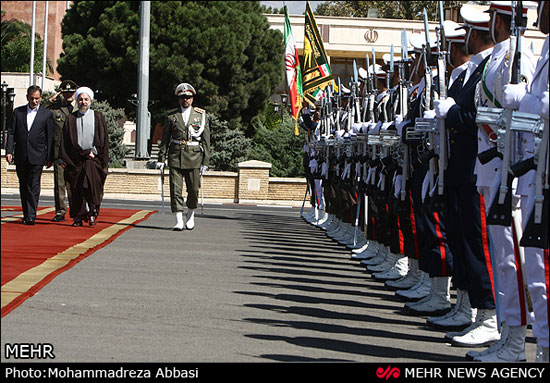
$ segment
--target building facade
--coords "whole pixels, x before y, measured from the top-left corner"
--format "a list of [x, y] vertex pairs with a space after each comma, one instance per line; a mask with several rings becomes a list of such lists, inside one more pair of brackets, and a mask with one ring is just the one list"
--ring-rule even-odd
[[[417, 20], [408, 20], [373, 18], [363, 18], [314, 16], [330, 63], [332, 74], [346, 84], [353, 75], [353, 61], [355, 60], [358, 68], [366, 65], [365, 56], [369, 52], [369, 60], [373, 47], [375, 50], [377, 63], [383, 65], [382, 56], [391, 52], [391, 45], [394, 44], [394, 51], [396, 56], [400, 56], [401, 34], [404, 28], [409, 36], [414, 33], [424, 33], [424, 22]], [[528, 28], [524, 36], [528, 45], [532, 47], [535, 57], [539, 56], [544, 42], [545, 36], [533, 26], [537, 18], [537, 9], [530, 9], [528, 13]], [[292, 31], [297, 45], [299, 56], [303, 54], [304, 32], [304, 15], [289, 15]], [[267, 14], [266, 16], [271, 27], [284, 33], [284, 15], [276, 14]], [[459, 7], [451, 7], [446, 10], [446, 18], [459, 22]], [[430, 37], [432, 42], [436, 42], [436, 34], [435, 29], [440, 22], [429, 22]], [[277, 89], [277, 94], [286, 93], [286, 85], [284, 81]], [[481, 10], [485, 10], [489, 6], [473, 5]], [[273, 102], [278, 102], [275, 97]], [[413, 48], [409, 45], [409, 51]]]

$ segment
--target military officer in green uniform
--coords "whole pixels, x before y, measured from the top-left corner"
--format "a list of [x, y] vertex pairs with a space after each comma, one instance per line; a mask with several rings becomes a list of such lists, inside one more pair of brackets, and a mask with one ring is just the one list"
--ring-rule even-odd
[[[180, 83], [174, 93], [178, 97], [179, 107], [173, 110], [169, 111], [163, 129], [163, 135], [159, 150], [157, 167], [163, 170], [165, 158], [168, 157], [170, 187], [171, 211], [176, 214], [176, 224], [172, 230], [180, 231], [186, 228], [191, 231], [194, 227], [194, 214], [197, 207], [200, 184], [200, 176], [207, 170], [210, 157], [210, 134], [208, 118], [205, 110], [192, 106], [193, 98], [196, 94], [195, 88], [187, 83]], [[184, 208], [183, 187], [183, 180], [185, 180], [187, 195], [186, 204], [188, 208], [185, 223], [183, 217]]]
[[70, 201], [70, 189], [65, 180], [64, 174], [64, 170], [61, 166], [58, 160], [59, 156], [59, 151], [61, 143], [63, 126], [67, 116], [73, 112], [74, 104], [74, 96], [75, 92], [78, 87], [76, 83], [70, 80], [64, 80], [60, 85], [57, 93], [44, 103], [44, 107], [48, 108], [52, 112], [54, 120], [54, 195], [56, 214], [51, 221], [58, 222], [65, 221], [65, 215], [67, 210], [67, 206], [65, 202], [65, 193], [69, 199]]

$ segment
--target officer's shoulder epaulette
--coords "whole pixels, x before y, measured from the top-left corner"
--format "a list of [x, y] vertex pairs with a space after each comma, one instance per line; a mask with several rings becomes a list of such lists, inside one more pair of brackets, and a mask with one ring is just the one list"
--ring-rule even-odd
[[177, 107], [166, 111], [166, 115], [168, 116], [169, 115], [175, 114], [181, 110], [179, 109], [181, 108]]
[[205, 113], [207, 112], [203, 109], [198, 107], [194, 107], [193, 110], [198, 113]]

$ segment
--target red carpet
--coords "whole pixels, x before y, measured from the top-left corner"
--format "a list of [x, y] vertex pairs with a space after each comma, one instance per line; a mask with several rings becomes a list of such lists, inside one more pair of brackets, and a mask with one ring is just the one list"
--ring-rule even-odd
[[[35, 226], [29, 226], [19, 223], [21, 216], [8, 217], [2, 218], [1, 233], [1, 317], [5, 316], [28, 298], [32, 296], [59, 274], [69, 269], [92, 253], [108, 244], [125, 231], [148, 218], [155, 211], [139, 210], [111, 209], [102, 209], [96, 226], [71, 227], [72, 220], [60, 223], [50, 222], [56, 212], [53, 207], [39, 208]], [[2, 207], [2, 211], [21, 211], [16, 207]]]

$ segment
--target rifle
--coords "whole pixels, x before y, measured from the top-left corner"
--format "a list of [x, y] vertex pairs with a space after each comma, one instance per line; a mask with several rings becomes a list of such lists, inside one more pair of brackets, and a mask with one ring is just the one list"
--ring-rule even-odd
[[[424, 72], [425, 72], [424, 109], [429, 110], [433, 109], [433, 75], [431, 67], [429, 65], [431, 57], [431, 48], [428, 24], [428, 18], [426, 9], [424, 7], [424, 23], [426, 43], [423, 46]], [[431, 119], [428, 120], [424, 119], [416, 119], [417, 128], [420, 132], [419, 126], [422, 122], [429, 123], [430, 127], [424, 131], [428, 133], [428, 145], [434, 147], [435, 139], [435, 128], [434, 124], [435, 120]], [[435, 168], [436, 164], [435, 159], [435, 152], [433, 149], [427, 153], [430, 153], [429, 164], [429, 169], [430, 191], [433, 190], [435, 183]]]
[[371, 74], [370, 72], [370, 81], [369, 79], [371, 91], [369, 95], [369, 121], [376, 122], [378, 118], [375, 114], [375, 103], [377, 91], [377, 80], [375, 67], [376, 61], [375, 50], [373, 46], [372, 51], [372, 67], [373, 69]]
[[[431, 207], [433, 211], [442, 211], [446, 210], [446, 206], [444, 196], [444, 173], [447, 166], [448, 139], [445, 124], [445, 119], [438, 119], [439, 129], [439, 147], [438, 170], [438, 181], [437, 192], [430, 202], [432, 203]], [[444, 27], [443, 1], [438, 2], [439, 7], [440, 25], [436, 30], [438, 37], [438, 61], [437, 68], [438, 72], [439, 94], [439, 99], [443, 100], [447, 98], [446, 68], [447, 66], [446, 61], [447, 49]]]
[[[408, 57], [407, 38], [406, 30], [403, 28], [401, 39], [401, 59], [398, 63], [399, 79], [399, 96], [400, 114], [404, 119], [408, 113], [408, 104], [409, 98], [408, 91], [410, 84], [407, 80], [406, 71], [406, 66], [409, 61]], [[407, 182], [409, 178], [410, 156], [408, 143], [403, 143], [402, 184], [400, 194], [400, 200], [405, 203], [407, 192]], [[406, 131], [401, 133], [406, 135]]]
[[[512, 160], [512, 147], [513, 141], [512, 132], [510, 128], [513, 110], [504, 108], [505, 125], [502, 127], [504, 131], [504, 148], [500, 188], [489, 210], [487, 217], [487, 224], [509, 226], [512, 224], [512, 185], [513, 177], [510, 177], [510, 168]], [[509, 58], [510, 62], [508, 74], [509, 83], [514, 84], [518, 84], [520, 80], [521, 40], [523, 6], [522, 1], [512, 2], [511, 34], [510, 39]]]
[[367, 95], [369, 95], [372, 91], [372, 84], [370, 80], [369, 69], [369, 57], [367, 53], [365, 57], [366, 65], [366, 70], [362, 68], [359, 69], [359, 74], [363, 82], [362, 101], [362, 106], [361, 121], [366, 122], [367, 113], [368, 109], [368, 99]]
[[342, 84], [340, 84], [340, 77], [338, 77], [338, 93], [336, 97], [336, 114], [334, 118], [336, 125], [336, 130], [340, 130], [340, 100], [342, 97]]
[[535, 204], [529, 218], [520, 242], [520, 246], [547, 249], [549, 245], [548, 231], [549, 219], [548, 214], [550, 207], [548, 203], [550, 199], [549, 174], [550, 159], [549, 154], [549, 121], [536, 115], [514, 111], [512, 117], [510, 129], [515, 132], [525, 132], [535, 134], [535, 147], [534, 156], [511, 166], [511, 170], [514, 176], [519, 177], [531, 170], [536, 170], [535, 195]]
[[330, 133], [334, 124], [333, 117], [333, 94], [331, 85], [326, 87], [326, 92], [327, 98], [325, 108], [325, 112], [327, 116], [327, 136], [331, 134]]
[[360, 107], [359, 98], [357, 95], [357, 93], [359, 85], [359, 77], [357, 68], [355, 60], [353, 62], [353, 71], [354, 79], [353, 77], [354, 84], [353, 91], [352, 89], [353, 95], [353, 101], [354, 101], [352, 106], [354, 109], [354, 118], [352, 122], [352, 123], [359, 122], [360, 120], [361, 113], [360, 112]]

